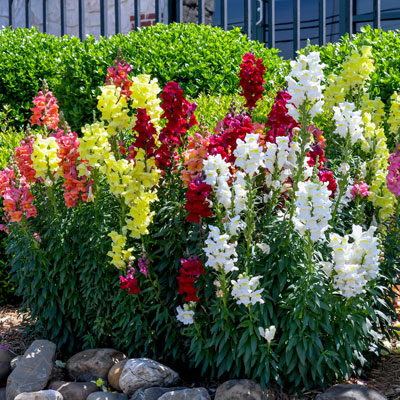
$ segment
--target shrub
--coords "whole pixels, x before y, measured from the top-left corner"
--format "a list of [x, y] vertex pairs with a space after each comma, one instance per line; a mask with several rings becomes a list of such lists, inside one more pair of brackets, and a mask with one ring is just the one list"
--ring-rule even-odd
[[[323, 77], [318, 53], [309, 53], [287, 76], [288, 92], [278, 92], [267, 116], [269, 98], [254, 108], [230, 110], [214, 127], [199, 126], [196, 131], [195, 105], [186, 99], [177, 82], [168, 82], [162, 91], [148, 76], [120, 79], [129, 66], [120, 59], [108, 73], [108, 85], [101, 88], [97, 106], [102, 120], [83, 127], [81, 140], [60, 121], [55, 99], [45, 91], [37, 96], [48, 105], [33, 110], [38, 128], [35, 137], [27, 138], [15, 152], [16, 170], [4, 169], [0, 175], [0, 190], [5, 201], [13, 190], [17, 200], [7, 203], [8, 254], [12, 254], [12, 275], [38, 329], [61, 347], [73, 348], [112, 345], [133, 355], [155, 357], [176, 366], [193, 366], [211, 377], [247, 377], [295, 391], [340, 380], [358, 374], [380, 354], [381, 338], [393, 335], [392, 321], [396, 316], [392, 301], [398, 265], [391, 250], [383, 258], [380, 250], [399, 245], [386, 225], [399, 211], [397, 180], [386, 186], [387, 168], [394, 177], [400, 163], [399, 151], [389, 158], [382, 127], [371, 122], [353, 103], [338, 105], [328, 127], [329, 141], [313, 123], [326, 124], [315, 116], [323, 112], [321, 81]], [[262, 101], [252, 93], [262, 93], [263, 77], [256, 58], [247, 53], [239, 69], [246, 79], [240, 82], [247, 105]], [[200, 110], [205, 109], [204, 123], [219, 118], [228, 101], [209, 112], [209, 101], [202, 97]], [[392, 197], [381, 196], [382, 186], [376, 187], [377, 174]], [[358, 101], [350, 87], [343, 92], [346, 100]], [[365, 162], [365, 176], [360, 176], [360, 163]], [[343, 152], [329, 151], [329, 147], [342, 148]]]
[[190, 24], [177, 24], [165, 25], [160, 24], [124, 35], [121, 34], [98, 40], [89, 36], [82, 44], [79, 39], [65, 36], [60, 38], [40, 33], [35, 29], [3, 29], [0, 33], [0, 51], [2, 55], [0, 63], [0, 103], [12, 102], [13, 116], [20, 125], [26, 124], [30, 115], [31, 100], [46, 79], [58, 99], [68, 121], [74, 130], [78, 130], [82, 126], [93, 119], [92, 113], [96, 105], [96, 98], [99, 94], [98, 87], [104, 83], [107, 67], [112, 64], [120, 47], [126, 59], [132, 64], [134, 74], [145, 73], [159, 79], [161, 87], [171, 80], [178, 81], [189, 97], [196, 97], [202, 92], [209, 94], [236, 94], [239, 81], [237, 75], [241, 54], [252, 49], [258, 57], [264, 58], [267, 68], [267, 83], [270, 89], [278, 82], [282, 82], [281, 77], [286, 64], [277, 54], [276, 50], [266, 49], [262, 43], [248, 41], [238, 28], [227, 32], [215, 27]]

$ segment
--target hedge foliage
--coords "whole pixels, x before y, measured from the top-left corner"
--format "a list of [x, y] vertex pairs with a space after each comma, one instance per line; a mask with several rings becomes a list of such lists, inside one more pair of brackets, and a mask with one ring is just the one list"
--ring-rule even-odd
[[203, 92], [207, 94], [235, 94], [238, 90], [238, 79], [237, 75], [242, 55], [246, 52], [253, 51], [257, 57], [263, 58], [267, 69], [267, 89], [271, 89], [278, 84], [282, 84], [283, 71], [287, 64], [277, 55], [279, 51], [266, 49], [262, 43], [249, 41], [238, 28], [227, 32], [215, 27], [191, 24], [175, 24], [167, 25], [160, 24], [124, 35], [120, 34], [98, 40], [90, 35], [83, 43], [77, 38], [65, 36], [61, 38], [40, 33], [35, 29], [3, 29], [0, 33], [0, 103], [10, 103], [15, 120], [21, 125], [26, 124], [30, 116], [31, 100], [41, 87], [43, 79], [47, 80], [52, 91], [58, 99], [68, 121], [75, 130], [92, 120], [100, 85], [104, 84], [107, 67], [112, 64], [120, 47], [126, 60], [133, 65], [133, 74], [146, 73], [159, 79], [161, 88], [170, 80], [176, 80], [184, 90], [186, 95], [193, 98]]

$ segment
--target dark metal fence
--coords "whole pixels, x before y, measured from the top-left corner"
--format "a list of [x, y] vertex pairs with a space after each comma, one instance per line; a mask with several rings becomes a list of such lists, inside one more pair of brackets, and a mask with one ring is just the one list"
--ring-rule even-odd
[[[355, 15], [354, 0], [339, 0], [339, 15], [327, 17], [327, 11], [326, 0], [319, 0], [319, 20], [309, 20], [318, 24], [318, 43], [323, 46], [327, 40], [327, 26], [330, 18], [338, 17], [340, 35], [347, 33], [352, 34], [356, 23], [371, 22], [375, 28], [380, 28], [382, 18], [381, 9], [381, 0], [373, 0], [373, 12], [368, 14]], [[243, 30], [252, 39], [257, 39], [264, 42], [270, 47], [275, 47], [277, 27], [275, 16], [276, 6], [276, 0], [244, 0]], [[108, 35], [107, 13], [109, 4], [113, 3], [115, 15], [115, 33], [121, 32], [121, 0], [100, 0], [100, 35]], [[292, 41], [294, 54], [300, 49], [302, 20], [300, 9], [301, 0], [293, 0], [293, 19], [292, 23], [293, 33]], [[66, 2], [69, 0], [42, 0], [43, 14], [43, 31], [46, 32], [46, 16], [49, 3], [53, 4], [57, 1], [60, 2], [61, 35], [66, 34]], [[183, 0], [169, 0], [167, 22], [183, 22]], [[85, 0], [78, 0], [79, 28], [79, 36], [82, 41], [85, 36]], [[228, 29], [228, 0], [220, 0], [220, 25], [224, 30]], [[134, 25], [136, 30], [141, 26], [140, 13], [141, 0], [134, 0]], [[205, 23], [205, 0], [198, 0], [198, 24]], [[30, 28], [30, 12], [31, 0], [25, 0], [25, 26]], [[155, 5], [155, 22], [161, 22], [161, 0], [153, 0]], [[400, 19], [400, 11], [392, 10], [386, 10], [384, 19]], [[9, 12], [9, 26], [13, 25], [13, 0], [7, 0]], [[262, 18], [257, 23], [258, 14], [262, 14]], [[261, 27], [258, 25], [262, 20]]]

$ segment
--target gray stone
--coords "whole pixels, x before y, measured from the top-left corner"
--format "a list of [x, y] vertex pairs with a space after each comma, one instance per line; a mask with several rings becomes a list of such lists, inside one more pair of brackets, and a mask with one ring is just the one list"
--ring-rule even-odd
[[124, 393], [129, 396], [132, 396], [136, 390], [153, 386], [170, 386], [176, 383], [179, 379], [179, 375], [174, 371], [168, 367], [162, 364], [147, 358], [140, 358], [138, 359], [132, 359], [128, 360], [121, 374], [119, 382], [121, 388]]
[[171, 391], [177, 391], [187, 389], [186, 387], [172, 387], [168, 388], [158, 387], [150, 387], [152, 388], [140, 389], [135, 392], [133, 396], [130, 400], [157, 400], [164, 394]]
[[86, 350], [76, 354], [69, 359], [66, 366], [69, 374], [74, 380], [82, 382], [96, 380], [100, 378], [106, 381], [108, 373], [112, 366], [126, 358], [124, 354], [114, 349], [105, 348], [103, 349], [94, 349]]
[[215, 400], [263, 400], [270, 399], [274, 397], [263, 392], [260, 385], [250, 380], [242, 379], [244, 380], [232, 380], [225, 382], [217, 388]]
[[53, 382], [49, 385], [49, 389], [56, 390], [62, 394], [64, 400], [86, 400], [89, 395], [94, 392], [98, 391], [96, 384], [89, 382], [71, 382], [57, 381]]
[[124, 360], [117, 363], [112, 366], [108, 373], [108, 377], [107, 379], [109, 384], [115, 389], [119, 391], [121, 391], [121, 386], [120, 388], [119, 382], [120, 376], [125, 365], [127, 361], [128, 360]]
[[28, 392], [22, 393], [17, 396], [16, 396], [15, 400], [63, 400], [63, 396], [58, 392], [53, 390], [44, 390], [42, 391], [32, 392]]
[[0, 382], [3, 382], [8, 377], [12, 370], [9, 362], [1, 362], [0, 360]]
[[9, 350], [8, 350], [1, 348], [0, 349], [0, 362], [5, 362], [10, 363], [11, 361], [15, 356], [15, 354]]
[[0, 388], [0, 400], [6, 400], [6, 388]]
[[332, 387], [316, 397], [315, 400], [385, 400], [387, 399], [384, 395], [373, 389], [366, 386], [354, 384], [340, 384]]
[[128, 400], [128, 398], [124, 395], [120, 393], [116, 393], [98, 392], [93, 392], [95, 393], [91, 393], [87, 398], [87, 400]]
[[19, 361], [20, 360], [21, 360], [23, 356], [16, 356], [18, 357], [14, 357], [10, 362], [11, 369], [14, 370], [16, 366]]
[[194, 388], [192, 389], [187, 389], [176, 391], [172, 391], [168, 392], [161, 396], [158, 400], [211, 400], [210, 396], [206, 388]]
[[19, 361], [7, 380], [7, 385], [6, 390], [7, 396], [7, 400], [14, 400], [17, 395], [24, 392], [30, 392], [42, 390], [46, 387], [52, 370], [55, 357], [56, 345], [50, 341], [44, 340], [35, 340], [26, 351], [24, 355]]

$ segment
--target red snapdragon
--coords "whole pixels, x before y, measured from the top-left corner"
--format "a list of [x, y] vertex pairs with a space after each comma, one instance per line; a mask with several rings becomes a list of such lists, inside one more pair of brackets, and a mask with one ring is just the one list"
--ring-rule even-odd
[[198, 289], [194, 287], [194, 283], [199, 276], [205, 273], [204, 267], [198, 257], [194, 256], [187, 259], [182, 258], [181, 261], [180, 275], [177, 279], [179, 284], [179, 288], [178, 290], [179, 294], [185, 294], [185, 298], [184, 301], [189, 302], [196, 302], [200, 300], [197, 296]]
[[321, 182], [328, 182], [328, 189], [331, 193], [329, 197], [334, 198], [337, 187], [337, 183], [331, 170], [327, 168], [321, 168], [318, 173], [318, 177]]
[[141, 292], [137, 279], [135, 279], [134, 275], [135, 271], [132, 267], [127, 273], [126, 277], [122, 276], [119, 277], [121, 282], [120, 287], [121, 291], [122, 290], [128, 289], [128, 294], [137, 294]]
[[132, 91], [130, 90], [132, 82], [129, 78], [129, 74], [132, 69], [132, 66], [122, 58], [118, 59], [114, 61], [114, 65], [109, 67], [107, 70], [106, 84], [121, 88], [121, 94], [127, 95], [126, 96], [129, 101], [132, 94]]
[[186, 200], [185, 208], [189, 213], [186, 219], [189, 222], [199, 223], [201, 218], [208, 217], [213, 215], [210, 208], [210, 204], [207, 198], [212, 190], [211, 186], [207, 184], [200, 178], [197, 178], [191, 182], [186, 193]]
[[239, 86], [242, 89], [241, 94], [245, 97], [246, 101], [245, 107], [247, 107], [251, 109], [254, 108], [258, 100], [264, 98], [262, 97], [264, 90], [263, 84], [265, 83], [264, 76], [266, 69], [261, 58], [256, 60], [254, 55], [250, 53], [246, 53], [243, 58], [240, 68], [239, 76], [240, 80]]
[[31, 157], [32, 152], [33, 154], [33, 149], [34, 137], [29, 137], [21, 140], [20, 146], [15, 148], [15, 153], [14, 158], [17, 164], [20, 174], [24, 177], [27, 182], [34, 183], [36, 182], [36, 177], [35, 179], [36, 172], [32, 165], [33, 164]]

